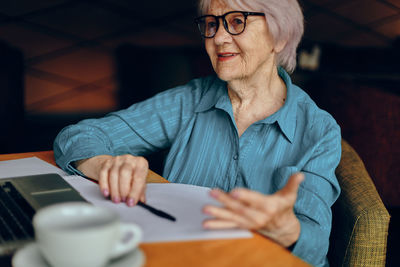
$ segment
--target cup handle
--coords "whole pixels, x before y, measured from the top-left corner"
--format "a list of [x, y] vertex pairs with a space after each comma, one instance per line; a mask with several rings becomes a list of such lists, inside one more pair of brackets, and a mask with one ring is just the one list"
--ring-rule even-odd
[[125, 223], [121, 223], [120, 238], [111, 253], [111, 258], [116, 258], [121, 256], [133, 250], [138, 245], [142, 238], [142, 230], [137, 225]]

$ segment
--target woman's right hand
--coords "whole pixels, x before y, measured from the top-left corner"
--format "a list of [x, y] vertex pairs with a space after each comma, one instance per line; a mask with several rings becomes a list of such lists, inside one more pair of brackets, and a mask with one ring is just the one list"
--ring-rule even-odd
[[127, 154], [119, 156], [101, 155], [90, 158], [77, 161], [74, 163], [76, 168], [88, 177], [98, 180], [101, 191], [105, 197], [109, 197], [114, 203], [125, 202], [129, 206], [134, 206], [139, 201], [145, 202], [146, 179], [149, 169], [147, 160], [142, 157], [138, 157]]

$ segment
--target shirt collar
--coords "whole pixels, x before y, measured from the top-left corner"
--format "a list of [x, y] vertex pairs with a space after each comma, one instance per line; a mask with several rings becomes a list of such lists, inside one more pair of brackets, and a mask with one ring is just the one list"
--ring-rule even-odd
[[287, 91], [286, 99], [284, 105], [276, 112], [267, 118], [261, 121], [261, 122], [265, 121], [267, 123], [277, 122], [281, 130], [289, 141], [293, 142], [296, 126], [297, 102], [298, 97], [296, 95], [297, 90], [293, 87], [295, 87], [292, 83], [291, 79], [289, 75], [282, 67], [278, 67], [278, 75], [282, 78], [286, 85]]
[[[228, 106], [231, 105], [228, 94], [227, 93], [227, 87], [226, 82], [221, 80], [217, 77], [215, 77], [215, 79], [211, 82], [210, 87], [206, 90], [199, 103], [195, 109], [195, 112], [203, 112], [208, 110], [214, 107], [223, 109], [227, 111], [227, 113], [229, 109]], [[232, 107], [229, 108], [232, 109]]]
[[[277, 112], [266, 118], [255, 123], [258, 124], [272, 124], [276, 122], [282, 132], [291, 143], [294, 137], [296, 125], [297, 102], [296, 91], [292, 83], [289, 75], [282, 67], [278, 67], [278, 73], [285, 83], [287, 90], [287, 96], [284, 104]], [[204, 94], [194, 112], [203, 112], [215, 107], [226, 111], [230, 116], [232, 113], [232, 106], [227, 91], [227, 86], [225, 81], [223, 81], [216, 77], [209, 88]]]

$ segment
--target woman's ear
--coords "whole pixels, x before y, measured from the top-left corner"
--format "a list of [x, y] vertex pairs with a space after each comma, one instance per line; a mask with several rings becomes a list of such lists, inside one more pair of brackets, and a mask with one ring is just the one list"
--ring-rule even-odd
[[281, 52], [285, 47], [287, 43], [287, 40], [281, 40], [277, 42], [274, 47], [274, 52], [277, 54]]

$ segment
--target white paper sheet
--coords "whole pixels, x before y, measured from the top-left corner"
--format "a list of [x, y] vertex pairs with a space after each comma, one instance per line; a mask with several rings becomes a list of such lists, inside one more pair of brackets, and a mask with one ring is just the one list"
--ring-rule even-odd
[[173, 222], [155, 215], [140, 206], [132, 207], [128, 207], [125, 203], [115, 204], [104, 198], [101, 194], [97, 184], [80, 176], [73, 175], [69, 176], [60, 169], [46, 162], [35, 157], [22, 159], [6, 161], [0, 161], [0, 178], [9, 178], [15, 176], [49, 173], [58, 173], [78, 191], [79, 191], [84, 198], [95, 205], [102, 206], [113, 210], [118, 213], [123, 222], [133, 222], [139, 225], [143, 231], [143, 242], [158, 242], [192, 240], [221, 239], [244, 238], [248, 238], [252, 236], [251, 231], [235, 229], [231, 230], [207, 230], [202, 228], [202, 222], [207, 216], [202, 213], [202, 207], [206, 204], [217, 204], [217, 202], [208, 195], [210, 188], [181, 184], [148, 184], [146, 194], [147, 204], [164, 211], [174, 216], [177, 220]]
[[170, 241], [193, 240], [216, 239], [239, 238], [247, 238], [252, 236], [251, 231], [235, 229], [231, 230], [207, 230], [202, 228], [202, 222], [207, 216], [202, 213], [202, 207], [206, 204], [217, 204], [215, 200], [208, 196], [209, 188], [183, 184], [148, 184], [146, 194], [146, 203], [156, 208], [166, 212], [178, 219], [173, 222], [155, 215], [140, 206], [132, 207], [128, 207], [125, 203], [115, 204], [110, 201], [105, 199], [101, 194], [97, 184], [90, 181], [79, 176], [70, 176], [65, 179], [81, 193], [83, 197], [93, 204], [111, 209], [118, 213], [124, 222], [133, 222], [141, 226], [144, 233], [144, 237], [143, 242], [157, 242]]
[[0, 178], [8, 178], [12, 177], [32, 175], [50, 173], [56, 173], [62, 176], [68, 175], [67, 173], [51, 164], [44, 161], [36, 157], [31, 157], [27, 158], [19, 159], [14, 160], [0, 161]]

